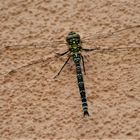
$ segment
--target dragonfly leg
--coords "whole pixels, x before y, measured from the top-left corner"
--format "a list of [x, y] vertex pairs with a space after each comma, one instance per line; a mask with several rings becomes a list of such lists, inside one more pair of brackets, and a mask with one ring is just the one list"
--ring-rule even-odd
[[84, 59], [85, 58], [81, 55], [83, 66], [84, 73], [86, 76], [85, 66]]
[[59, 75], [65, 66], [68, 62], [71, 56], [70, 55], [60, 70], [56, 76], [54, 76], [55, 79], [58, 75], [59, 77]]
[[99, 50], [101, 48], [91, 48], [93, 49], [82, 48], [82, 50], [86, 51], [90, 51]]
[[69, 51], [68, 49], [66, 52], [59, 54], [61, 53], [56, 53], [57, 55], [62, 56], [68, 53]]

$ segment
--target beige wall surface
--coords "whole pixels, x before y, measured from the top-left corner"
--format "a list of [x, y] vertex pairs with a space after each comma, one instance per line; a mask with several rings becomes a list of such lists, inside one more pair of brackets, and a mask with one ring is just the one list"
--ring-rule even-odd
[[[96, 140], [101, 139], [112, 140], [116, 139], [121, 140], [136, 140], [140, 139], [140, 0], [1, 0], [0, 3], [0, 140], [48, 140], [53, 139], [72, 140], [76, 139], [83, 140]], [[100, 47], [101, 50], [89, 52], [81, 52], [85, 59], [86, 76], [84, 74], [84, 79], [90, 117], [83, 117], [80, 95], [78, 89], [74, 61], [70, 60], [58, 78], [52, 78], [57, 74], [69, 55], [58, 57], [56, 53], [64, 53], [67, 49], [67, 45], [65, 42], [65, 38], [70, 31], [74, 31], [80, 34], [83, 48], [93, 48]]]

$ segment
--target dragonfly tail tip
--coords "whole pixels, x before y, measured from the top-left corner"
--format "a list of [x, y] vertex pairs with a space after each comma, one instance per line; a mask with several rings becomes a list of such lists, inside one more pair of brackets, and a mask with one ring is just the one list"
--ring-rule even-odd
[[88, 111], [84, 111], [84, 117], [86, 116], [90, 116], [89, 115]]

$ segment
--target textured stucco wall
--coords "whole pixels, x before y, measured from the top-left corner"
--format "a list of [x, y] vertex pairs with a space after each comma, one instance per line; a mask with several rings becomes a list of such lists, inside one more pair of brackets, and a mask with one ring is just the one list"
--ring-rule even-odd
[[[96, 36], [102, 36], [118, 30], [131, 27], [136, 25], [140, 25], [140, 1], [138, 0], [58, 0], [1, 0], [0, 3], [0, 89], [0, 140], [30, 140], [61, 139], [83, 139], [87, 140], [106, 139], [135, 139], [140, 139], [140, 47], [140, 28], [138, 27], [119, 32], [107, 38], [99, 38]], [[111, 49], [86, 53], [81, 53], [86, 57], [85, 61], [86, 73], [84, 77], [89, 108], [90, 117], [84, 118], [82, 113], [81, 102], [76, 80], [75, 69], [72, 59], [66, 66], [61, 74], [57, 79], [53, 79], [67, 58], [67, 55], [60, 58], [56, 58], [56, 52], [63, 52], [68, 48], [65, 44], [65, 36], [72, 30], [77, 31], [82, 37], [83, 43], [83, 47], [88, 48], [101, 47], [101, 50], [104, 48], [115, 48], [116, 50]]]

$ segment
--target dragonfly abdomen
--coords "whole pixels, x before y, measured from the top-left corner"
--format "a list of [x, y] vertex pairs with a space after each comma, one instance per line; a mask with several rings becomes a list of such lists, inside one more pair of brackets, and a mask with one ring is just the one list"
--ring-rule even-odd
[[81, 97], [82, 102], [82, 106], [84, 114], [84, 116], [87, 115], [89, 115], [88, 111], [88, 107], [87, 103], [85, 90], [83, 77], [81, 68], [80, 61], [81, 59], [80, 54], [76, 54], [78, 55], [73, 55], [73, 59], [75, 63], [76, 67], [77, 79], [79, 90]]

